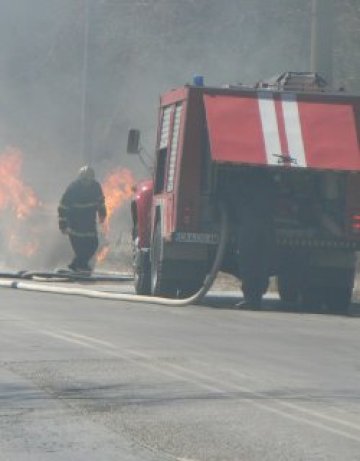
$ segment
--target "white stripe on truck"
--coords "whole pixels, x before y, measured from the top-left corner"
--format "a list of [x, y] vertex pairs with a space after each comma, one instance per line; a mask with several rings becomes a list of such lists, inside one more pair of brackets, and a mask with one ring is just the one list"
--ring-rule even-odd
[[258, 102], [261, 122], [264, 139], [267, 162], [270, 165], [277, 165], [282, 163], [280, 159], [282, 155], [289, 156], [291, 160], [289, 166], [307, 167], [307, 165], [299, 112], [298, 103], [295, 94], [286, 94], [281, 96], [282, 101], [281, 106], [284, 119], [285, 131], [289, 152], [282, 152], [281, 144], [278, 121], [276, 112], [275, 101], [271, 92], [259, 92]]
[[285, 124], [285, 129], [288, 143], [289, 155], [296, 161], [295, 166], [302, 167], [306, 167], [307, 165], [304, 146], [298, 105], [295, 94], [287, 94], [282, 96], [282, 107]]
[[272, 93], [268, 92], [259, 92], [259, 96], [258, 101], [263, 134], [265, 143], [265, 147], [267, 162], [270, 165], [276, 165], [280, 162], [277, 156], [281, 154], [281, 145], [278, 125], [275, 107], [275, 104]]

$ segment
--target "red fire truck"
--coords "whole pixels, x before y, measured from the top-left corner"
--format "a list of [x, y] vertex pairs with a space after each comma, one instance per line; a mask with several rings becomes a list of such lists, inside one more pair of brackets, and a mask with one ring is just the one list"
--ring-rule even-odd
[[[360, 96], [330, 90], [318, 74], [287, 72], [269, 81], [261, 81], [252, 87], [241, 85], [208, 88], [202, 84], [186, 85], [161, 95], [160, 102], [153, 178], [138, 183], [131, 205], [133, 228], [135, 286], [137, 294], [149, 294], [171, 297], [190, 295], [200, 288], [212, 264], [220, 232], [218, 200], [225, 185], [241, 175], [245, 169], [266, 169], [273, 178], [277, 196], [274, 214], [276, 237], [276, 251], [273, 273], [277, 278], [280, 298], [286, 303], [301, 301], [308, 306], [325, 306], [332, 311], [346, 311], [351, 299], [354, 282], [356, 252], [360, 247]], [[233, 201], [228, 202], [230, 230], [221, 270], [237, 275], [237, 254], [231, 208]], [[134, 129], [129, 132], [128, 153], [140, 153], [140, 132]]]

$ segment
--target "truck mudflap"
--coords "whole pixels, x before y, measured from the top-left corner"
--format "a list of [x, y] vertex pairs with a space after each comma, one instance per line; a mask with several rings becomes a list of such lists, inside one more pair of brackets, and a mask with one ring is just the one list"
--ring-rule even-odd
[[348, 170], [355, 171], [360, 169], [360, 155], [356, 119], [356, 111], [359, 106], [359, 97], [331, 97], [324, 94], [307, 97], [288, 92], [282, 93], [263, 90], [239, 95], [215, 95], [205, 94], [204, 99], [211, 155], [212, 159], [215, 163], [223, 163], [283, 166], [294, 168], [309, 168], [331, 170]]

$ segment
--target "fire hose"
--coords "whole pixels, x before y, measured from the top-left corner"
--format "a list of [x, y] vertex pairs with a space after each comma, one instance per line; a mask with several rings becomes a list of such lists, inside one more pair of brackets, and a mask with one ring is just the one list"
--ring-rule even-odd
[[34, 291], [68, 295], [75, 295], [98, 299], [113, 300], [135, 302], [143, 302], [162, 305], [175, 306], [179, 307], [197, 303], [204, 297], [211, 287], [216, 277], [221, 265], [224, 255], [226, 247], [228, 234], [228, 217], [225, 206], [219, 207], [221, 215], [219, 242], [213, 264], [209, 273], [205, 278], [203, 285], [197, 292], [188, 298], [180, 299], [172, 299], [160, 297], [106, 292], [100, 290], [96, 290], [68, 287], [59, 287], [49, 286], [39, 283], [31, 283], [15, 280], [0, 280], [0, 287], [9, 288], [13, 288], [28, 291]]

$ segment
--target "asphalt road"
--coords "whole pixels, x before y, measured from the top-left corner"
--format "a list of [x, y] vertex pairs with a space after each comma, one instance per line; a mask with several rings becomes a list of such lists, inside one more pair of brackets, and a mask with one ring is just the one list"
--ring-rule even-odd
[[215, 300], [207, 301], [206, 305], [177, 308], [0, 289], [0, 460], [13, 461], [71, 460], [170, 461], [297, 461], [350, 461], [360, 460], [360, 318], [278, 311], [276, 302], [268, 300], [265, 312], [239, 311]]

